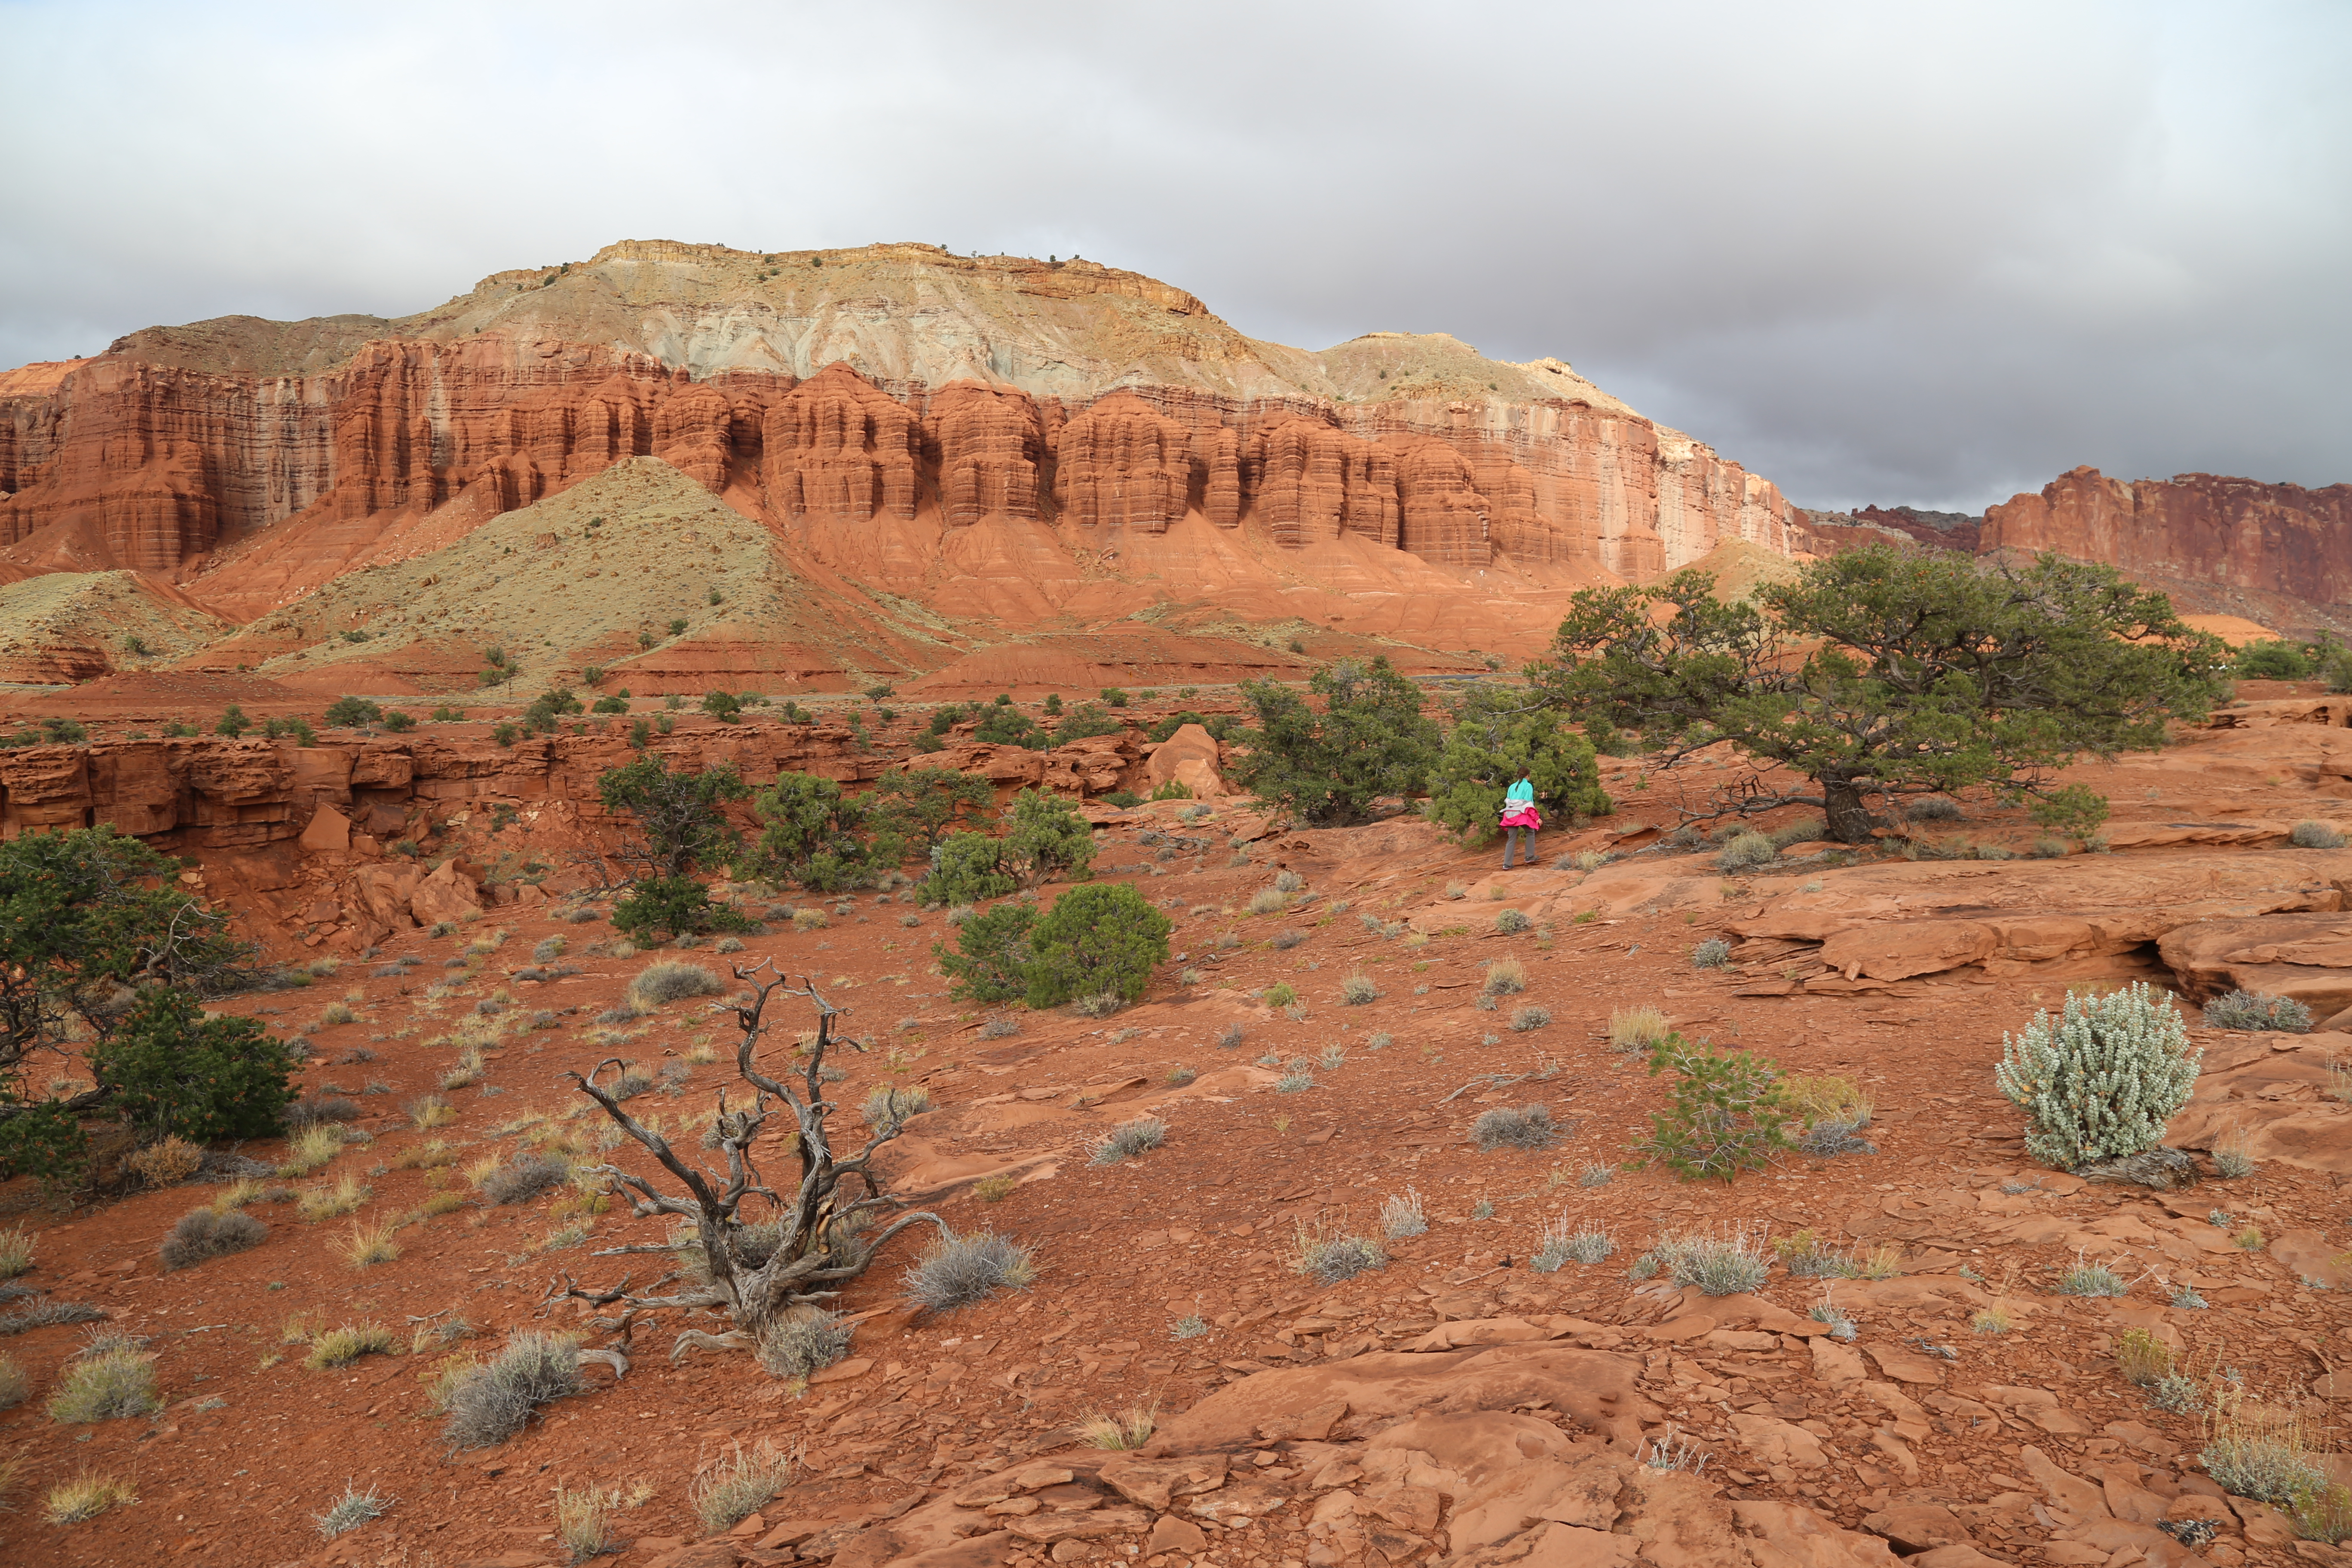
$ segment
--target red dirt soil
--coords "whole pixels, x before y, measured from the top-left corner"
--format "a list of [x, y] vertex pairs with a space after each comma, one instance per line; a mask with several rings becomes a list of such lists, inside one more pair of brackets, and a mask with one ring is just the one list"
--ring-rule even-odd
[[[2174, 750], [2081, 773], [2116, 803], [2110, 856], [1919, 862], [1792, 846], [1781, 864], [1727, 877], [1707, 852], [1649, 848], [1596, 871], [1513, 871], [1411, 819], [1344, 831], [1276, 832], [1241, 802], [1185, 825], [1179, 802], [1103, 814], [1096, 872], [1172, 906], [1175, 954], [1141, 1004], [1107, 1021], [954, 1003], [929, 954], [953, 928], [897, 890], [835, 900], [821, 931], [774, 920], [739, 952], [616, 955], [609, 924], [559, 922], [552, 904], [502, 909], [441, 939], [412, 931], [310, 987], [230, 1003], [314, 1044], [306, 1086], [351, 1091], [373, 1137], [298, 1187], [357, 1175], [368, 1224], [407, 1216], [396, 1261], [354, 1270], [333, 1253], [353, 1221], [302, 1222], [289, 1203], [252, 1205], [271, 1233], [258, 1248], [164, 1275], [155, 1247], [175, 1219], [222, 1191], [201, 1181], [59, 1212], [21, 1181], [1, 1190], [38, 1243], [30, 1285], [149, 1340], [167, 1407], [153, 1417], [67, 1426], [41, 1412], [83, 1330], [43, 1328], [0, 1342], [32, 1374], [33, 1398], [0, 1417], [0, 1448], [18, 1462], [11, 1563], [552, 1564], [551, 1488], [648, 1483], [650, 1497], [615, 1520], [627, 1568], [832, 1557], [843, 1568], [1116, 1560], [1239, 1568], [1440, 1561], [1482, 1535], [1465, 1434], [1405, 1427], [1439, 1481], [1380, 1481], [1381, 1428], [1450, 1386], [1505, 1452], [1623, 1467], [1615, 1534], [1552, 1538], [1559, 1562], [1890, 1563], [1881, 1536], [1930, 1564], [2336, 1562], [2257, 1504], [2216, 1500], [2197, 1416], [2158, 1412], [2115, 1371], [2116, 1336], [2140, 1326], [2332, 1430], [2346, 1296], [2341, 1181], [2352, 1166], [2352, 1110], [2329, 1094], [2328, 1061], [2352, 1037], [2191, 1031], [2208, 1056], [2189, 1148], [2250, 1129], [2258, 1169], [2177, 1194], [2085, 1184], [2024, 1158], [2020, 1114], [1991, 1086], [2001, 1039], [2074, 985], [2160, 973], [2147, 950], [1963, 966], [1892, 981], [1811, 971], [1778, 994], [1781, 960], [1694, 969], [1693, 944], [1745, 931], [1825, 889], [1887, 926], [1925, 873], [2056, 874], [2088, 904], [2273, 866], [2280, 888], [2352, 884], [2342, 853], [2276, 847], [2299, 817], [2352, 818], [2352, 739], [2322, 699], [2236, 709]], [[586, 1246], [551, 1247], [550, 1199], [501, 1207], [401, 1157], [439, 1137], [466, 1163], [520, 1146], [530, 1117], [591, 1129], [562, 1074], [617, 1054], [679, 1075], [683, 1088], [631, 1102], [678, 1127], [730, 1076], [696, 1047], [732, 1047], [725, 1016], [677, 1003], [600, 1042], [594, 1019], [656, 956], [811, 973], [872, 1049], [845, 1056], [838, 1127], [877, 1086], [922, 1084], [935, 1100], [884, 1159], [895, 1186], [963, 1230], [997, 1229], [1036, 1250], [1035, 1285], [946, 1317], [909, 1310], [900, 1279], [919, 1250], [905, 1237], [835, 1305], [860, 1319], [848, 1360], [796, 1392], [740, 1355], [667, 1357], [671, 1325], [642, 1324], [618, 1384], [604, 1374], [499, 1447], [449, 1454], [421, 1388], [441, 1353], [406, 1353], [412, 1331], [462, 1317], [486, 1350], [514, 1328], [581, 1326], [543, 1299], [560, 1273], [599, 1283], [647, 1264], [591, 1250], [663, 1239], [665, 1224], [604, 1213]], [[1689, 1184], [1628, 1161], [1664, 1087], [1606, 1039], [1612, 1010], [1640, 1005], [1795, 1073], [1847, 1075], [1875, 1100], [1874, 1154], [1786, 1158], [1727, 1184]], [[1741, 1226], [1888, 1252], [1895, 1278], [1820, 1282], [1776, 1268], [1755, 1295], [1710, 1300], [1626, 1271], [1665, 1232]], [[1229, 1456], [1237, 1479], [1195, 1497], [1134, 1508], [1072, 1424], [1140, 1404], [1160, 1412], [1155, 1454]], [[793, 1482], [741, 1532], [698, 1546], [688, 1484], [737, 1445], [768, 1441], [797, 1458]], [[1621, 812], [1598, 832], [1546, 834], [1546, 860], [1576, 847], [1632, 849], [1710, 781], [1650, 773], [1637, 760], [1609, 770]], [[1324, 1287], [1292, 1268], [1302, 1229], [1376, 1235], [1384, 1197], [1418, 1192], [1430, 1229], [1390, 1243], [1387, 1267]], [[458, 1120], [427, 1133], [402, 1113], [453, 1065], [446, 1031], [498, 995], [515, 999], [481, 1083], [449, 1094]], [[281, 1328], [386, 1323], [404, 1352], [312, 1373]], [[41, 1521], [40, 1494], [87, 1469], [132, 1481], [141, 1500], [71, 1528]], [[1478, 1152], [1468, 1133], [1483, 1110], [1544, 1104], [1565, 1131], [1549, 1150]], [[1531, 1270], [1541, 1227], [1557, 1219], [1613, 1234], [1605, 1263]], [[531, 843], [532, 824], [477, 810], [448, 841], [479, 864]], [[1615, 1423], [1713, 1456], [1695, 1481], [1635, 1468]], [[1144, 1112], [1166, 1118], [1166, 1145], [1123, 1164], [1089, 1165], [1091, 1140]], [[2031, 846], [2026, 819], [1973, 800], [1934, 840]], [[352, 1482], [394, 1500], [379, 1521], [323, 1543], [310, 1523]], [[1555, 1355], [1552, 1393], [1510, 1395], [1476, 1380], [1520, 1353]], [[2112, 1301], [2053, 1293], [2077, 1257], [2111, 1262], [2132, 1289]], [[560, 935], [575, 975], [519, 979], [537, 942]], [[1527, 989], [1480, 1006], [1488, 963], [1520, 960]], [[1291, 909], [1242, 912], [1283, 868], [1305, 879]], [[956, 1489], [992, 1473], [1015, 1502], [985, 1518]], [[2220, 1533], [2193, 1555], [2151, 1525], [2206, 1518]], [[1806, 1314], [1827, 1296], [1860, 1325], [1848, 1347]], [[807, 1016], [785, 1005], [762, 1059], [782, 1062]], [[1011, 1484], [1040, 1455], [1075, 1479]], [[1971, 1315], [1999, 1303], [2011, 1331], [1972, 1333]], [[1296, 1019], [1260, 998], [1277, 981], [1297, 990]], [[321, 1008], [349, 990], [357, 1021], [327, 1026]], [[1018, 1184], [984, 1203], [972, 1182], [1002, 1172]], [[1360, 973], [1379, 995], [1349, 1006], [1340, 982]], [[467, 1195], [456, 1213], [421, 1213], [443, 1186]], [[1507, 908], [1536, 910], [1532, 930], [1498, 932]], [[1045, 1530], [1066, 1506], [1099, 1531]], [[1276, 1088], [1303, 1061], [1312, 1088]], [[2166, 1306], [2186, 1286], [2209, 1308]]]

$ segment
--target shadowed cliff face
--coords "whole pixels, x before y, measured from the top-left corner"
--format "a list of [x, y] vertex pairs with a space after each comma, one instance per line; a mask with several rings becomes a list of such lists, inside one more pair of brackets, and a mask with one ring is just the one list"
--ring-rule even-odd
[[[132, 567], [184, 583], [205, 603], [248, 618], [421, 531], [436, 546], [492, 516], [549, 497], [628, 458], [658, 457], [789, 542], [802, 530], [935, 518], [950, 532], [985, 521], [1047, 524], [1066, 551], [1115, 551], [1125, 535], [1160, 535], [1188, 517], [1269, 539], [1277, 555], [1343, 538], [1458, 574], [1504, 566], [1529, 591], [1654, 576], [1735, 538], [1786, 553], [1790, 510], [1772, 486], [1600, 392], [1557, 359], [1507, 365], [1448, 337], [1373, 333], [1318, 354], [1245, 339], [1181, 289], [1088, 263], [958, 258], [921, 245], [770, 255], [656, 242], [623, 242], [577, 268], [498, 275], [440, 308], [397, 321], [346, 316], [291, 324], [236, 318], [131, 333], [98, 358], [0, 377], [0, 547], [11, 574]], [[300, 537], [301, 566], [271, 560], [273, 539]]]

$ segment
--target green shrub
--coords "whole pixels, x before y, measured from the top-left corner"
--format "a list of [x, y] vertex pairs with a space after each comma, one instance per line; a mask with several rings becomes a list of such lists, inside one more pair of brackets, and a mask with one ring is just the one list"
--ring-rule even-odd
[[353, 696], [346, 695], [337, 699], [326, 710], [325, 722], [331, 727], [356, 728], [381, 721], [383, 710], [374, 701]]
[[675, 879], [732, 850], [737, 837], [723, 815], [723, 804], [746, 799], [751, 792], [730, 763], [693, 773], [671, 773], [661, 757], [643, 754], [629, 763], [600, 773], [597, 783], [600, 803], [609, 811], [628, 814], [643, 837], [642, 844], [630, 846], [650, 863], [656, 875]]
[[2053, 833], [2081, 840], [2088, 840], [2108, 818], [2110, 807], [2106, 798], [2081, 785], [2067, 785], [2034, 797], [2029, 810], [2033, 821]]
[[706, 887], [691, 876], [650, 877], [636, 883], [628, 895], [614, 903], [611, 918], [614, 928], [625, 934], [658, 933], [672, 937], [714, 931], [747, 931], [759, 923], [723, 905], [711, 903]]
[[933, 952], [957, 997], [987, 1004], [1019, 999], [1028, 991], [1028, 969], [1033, 957], [1029, 937], [1036, 917], [1032, 906], [1019, 902], [1004, 904], [962, 922], [954, 952], [942, 943], [934, 943]]
[[88, 1168], [88, 1140], [77, 1118], [61, 1100], [43, 1100], [23, 1106], [15, 1115], [0, 1122], [0, 1179], [25, 1173], [63, 1190], [79, 1186]]
[[1189, 800], [1194, 798], [1194, 792], [1181, 780], [1171, 778], [1155, 788], [1149, 798], [1153, 801]]
[[1315, 670], [1309, 689], [1325, 701], [1318, 714], [1297, 691], [1270, 679], [1244, 683], [1241, 695], [1257, 721], [1247, 736], [1248, 752], [1234, 764], [1234, 777], [1261, 798], [1287, 807], [1303, 820], [1319, 826], [1344, 826], [1370, 819], [1381, 796], [1410, 796], [1420, 789], [1438, 754], [1438, 730], [1423, 714], [1422, 691], [1381, 657], [1368, 668], [1348, 661]]
[[1027, 965], [1025, 1001], [1033, 1009], [1058, 1005], [1080, 997], [1110, 993], [1129, 1003], [1142, 996], [1156, 966], [1168, 962], [1172, 922], [1126, 884], [1087, 884], [1065, 893], [1030, 931], [1031, 963]]
[[867, 808], [865, 800], [845, 794], [836, 781], [804, 773], [784, 772], [754, 799], [754, 811], [765, 826], [755, 854], [759, 873], [773, 879], [790, 879], [814, 891], [836, 892], [865, 884], [877, 859], [896, 862], [896, 846], [887, 847], [879, 857], [866, 837]]
[[90, 1048], [89, 1059], [99, 1082], [110, 1087], [125, 1120], [155, 1137], [176, 1135], [195, 1143], [272, 1136], [281, 1129], [284, 1109], [294, 1097], [292, 1056], [252, 1018], [228, 1016], [208, 1017], [186, 993], [165, 989], [144, 993], [110, 1037]]
[[600, 696], [591, 707], [591, 711], [599, 714], [626, 714], [630, 710], [630, 704], [627, 699], [615, 695]]
[[886, 773], [864, 799], [868, 820], [877, 833], [928, 850], [936, 848], [967, 815], [984, 811], [992, 800], [992, 788], [985, 778], [940, 768], [909, 768]]
[[386, 710], [383, 715], [382, 725], [387, 731], [394, 733], [405, 733], [415, 729], [416, 721], [414, 716], [402, 710]]
[[955, 907], [1003, 897], [1016, 891], [1017, 880], [1003, 868], [1004, 842], [980, 833], [954, 832], [948, 834], [932, 850], [930, 873], [917, 885], [916, 895], [924, 901]]
[[2231, 673], [2238, 679], [2302, 680], [2312, 677], [2315, 664], [2303, 647], [2281, 641], [2254, 641], [2241, 647], [2232, 663]]
[[2202, 1055], [2190, 1050], [2180, 1012], [2169, 995], [2140, 982], [2123, 990], [2100, 998], [2068, 994], [2059, 1021], [2040, 1011], [2018, 1039], [2004, 1035], [2004, 1058], [1996, 1069], [1996, 1084], [2031, 1120], [2024, 1142], [2031, 1155], [2062, 1170], [2101, 1160], [2142, 1152], [2160, 1143], [2167, 1122], [2190, 1099]]
[[1097, 703], [1081, 703], [1071, 710], [1053, 730], [1053, 741], [1057, 745], [1081, 739], [1121, 733], [1125, 727], [1121, 721], [1113, 718]]
[[1593, 748], [1583, 736], [1565, 727], [1552, 711], [1517, 712], [1525, 704], [1524, 693], [1482, 689], [1466, 698], [1432, 773], [1427, 815], [1473, 847], [1496, 835], [1507, 788], [1523, 775], [1529, 777], [1538, 805], [1548, 825], [1565, 825], [1579, 818], [1609, 815], [1614, 805], [1601, 787]]
[[1015, 795], [1005, 814], [1009, 827], [1003, 841], [1006, 866], [1026, 884], [1034, 886], [1059, 875], [1080, 880], [1089, 869], [1095, 850], [1091, 829], [1082, 816], [1063, 798], [1045, 789], [1024, 789]]
[[1724, 1053], [1703, 1042], [1694, 1046], [1671, 1032], [1652, 1046], [1648, 1072], [1654, 1077], [1671, 1069], [1675, 1076], [1666, 1110], [1653, 1113], [1651, 1136], [1635, 1145], [1636, 1152], [1667, 1166], [1684, 1179], [1717, 1178], [1731, 1182], [1741, 1170], [1761, 1168], [1772, 1154], [1790, 1146], [1785, 1116], [1772, 1091], [1780, 1075], [1776, 1064], [1746, 1051]]
[[740, 721], [742, 704], [738, 697], [721, 690], [713, 690], [703, 697], [700, 704], [702, 710], [714, 716], [723, 722], [731, 724]]

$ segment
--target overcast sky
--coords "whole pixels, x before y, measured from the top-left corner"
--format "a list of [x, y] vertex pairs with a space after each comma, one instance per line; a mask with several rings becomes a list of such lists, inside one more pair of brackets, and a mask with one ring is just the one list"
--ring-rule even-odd
[[221, 314], [404, 313], [445, 300], [493, 270], [580, 258], [625, 236], [783, 249], [914, 238], [983, 252], [1079, 254], [1176, 282], [1249, 334], [1317, 349], [1375, 329], [1449, 331], [1501, 359], [1559, 355], [1616, 395], [1775, 480], [1799, 504], [1908, 503], [1976, 510], [2084, 462], [2127, 478], [2200, 470], [2315, 485], [2352, 480], [2352, 14], [2347, 4], [793, 4], [133, 5], [1, 1], [0, 363], [91, 353], [127, 330]]

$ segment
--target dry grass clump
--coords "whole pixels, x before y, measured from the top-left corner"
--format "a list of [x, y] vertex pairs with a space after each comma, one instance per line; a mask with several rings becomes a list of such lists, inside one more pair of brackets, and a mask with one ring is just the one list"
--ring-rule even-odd
[[330, 1163], [345, 1146], [340, 1134], [329, 1126], [313, 1126], [303, 1131], [290, 1142], [287, 1160], [277, 1168], [278, 1176], [292, 1178], [309, 1175]]
[[502, 1163], [492, 1161], [467, 1173], [482, 1195], [499, 1205], [515, 1205], [531, 1199], [569, 1180], [572, 1170], [567, 1161], [526, 1149]]
[[761, 1338], [755, 1353], [762, 1368], [774, 1375], [788, 1379], [804, 1379], [815, 1372], [836, 1363], [845, 1356], [853, 1337], [853, 1326], [837, 1314], [822, 1309], [813, 1309], [777, 1326]]
[[1806, 1124], [1832, 1121], [1855, 1124], [1866, 1123], [1875, 1111], [1873, 1102], [1849, 1077], [1826, 1075], [1794, 1075], [1779, 1079], [1774, 1089], [1774, 1099], [1794, 1118]]
[[932, 1109], [932, 1099], [928, 1089], [920, 1086], [879, 1086], [870, 1092], [862, 1109], [862, 1115], [868, 1127], [877, 1133], [898, 1131], [909, 1120]]
[[491, 1360], [459, 1371], [446, 1382], [445, 1436], [455, 1449], [491, 1447], [521, 1431], [541, 1405], [581, 1392], [584, 1385], [576, 1342], [564, 1336], [518, 1331]]
[[2168, 1345], [2159, 1337], [2146, 1328], [2126, 1329], [2116, 1341], [2116, 1355], [2119, 1375], [2136, 1386], [2147, 1387], [2173, 1373], [2175, 1358]]
[[432, 1170], [453, 1164], [457, 1157], [456, 1150], [443, 1139], [433, 1139], [405, 1148], [394, 1159], [394, 1163], [397, 1168]]
[[1018, 1184], [1018, 1179], [1008, 1174], [1000, 1173], [981, 1178], [973, 1183], [972, 1194], [982, 1202], [993, 1204], [1007, 1196]]
[[704, 966], [680, 961], [657, 961], [640, 972], [630, 984], [629, 996], [642, 1006], [652, 1007], [677, 1001], [724, 994], [725, 984], [717, 974]]
[[334, 1250], [351, 1268], [361, 1268], [396, 1260], [402, 1253], [395, 1238], [397, 1225], [388, 1222], [371, 1226], [355, 1223], [349, 1238], [334, 1244]]
[[1164, 1120], [1155, 1117], [1144, 1117], [1118, 1125], [1099, 1138], [1092, 1146], [1088, 1163], [1098, 1165], [1119, 1163], [1159, 1147], [1164, 1142], [1168, 1128]]
[[174, 1184], [196, 1173], [202, 1165], [203, 1152], [199, 1147], [173, 1135], [136, 1152], [124, 1163], [149, 1186], [159, 1188]]
[[381, 1517], [391, 1502], [373, 1486], [363, 1492], [348, 1480], [345, 1492], [323, 1512], [313, 1516], [313, 1523], [321, 1538], [331, 1540]]
[[1156, 1429], [1157, 1405], [1135, 1405], [1118, 1414], [1095, 1414], [1081, 1418], [1072, 1428], [1083, 1445], [1098, 1450], [1125, 1451], [1141, 1448], [1150, 1438]]
[[1654, 1271], [1663, 1270], [1676, 1287], [1697, 1287], [1705, 1295], [1722, 1296], [1752, 1291], [1762, 1285], [1769, 1273], [1762, 1235], [1739, 1227], [1719, 1235], [1687, 1233], [1663, 1237], [1643, 1259]]
[[1482, 989], [1489, 995], [1517, 994], [1525, 991], [1527, 976], [1524, 964], [1517, 958], [1506, 958], [1488, 964]]
[[1516, 909], [1506, 909], [1496, 916], [1494, 923], [1496, 931], [1504, 934], [1517, 934], [1532, 929], [1533, 922], [1526, 914]]
[[156, 1391], [154, 1359], [124, 1337], [114, 1336], [70, 1363], [47, 1408], [51, 1420], [59, 1423], [89, 1423], [149, 1414], [162, 1407]]
[[347, 1324], [319, 1333], [310, 1341], [310, 1349], [302, 1364], [310, 1370], [323, 1371], [346, 1365], [370, 1354], [394, 1354], [397, 1342], [393, 1331], [380, 1324], [365, 1323], [355, 1325]]
[[1630, 1052], [1647, 1050], [1672, 1031], [1670, 1022], [1662, 1010], [1654, 1005], [1612, 1010], [1608, 1028], [1609, 1044], [1616, 1050]]
[[139, 1501], [134, 1489], [130, 1483], [110, 1476], [84, 1471], [78, 1479], [53, 1486], [44, 1499], [44, 1516], [51, 1525], [70, 1525], [94, 1518], [115, 1507], [129, 1506]]
[[373, 1196], [371, 1188], [348, 1173], [331, 1185], [314, 1187], [304, 1193], [298, 1202], [298, 1214], [310, 1223], [353, 1213]]
[[1262, 889], [1251, 897], [1246, 905], [1247, 910], [1251, 915], [1261, 915], [1283, 911], [1289, 908], [1292, 900], [1289, 895], [1274, 889]]
[[0, 1338], [40, 1328], [100, 1321], [108, 1315], [104, 1310], [91, 1304], [42, 1300], [12, 1312], [0, 1313]]
[[[808, 932], [826, 929], [829, 922], [826, 914], [821, 910], [811, 908], [802, 908], [794, 911], [792, 917], [792, 925], [796, 931]], [[952, 910], [950, 919], [953, 919]]]
[[1402, 1239], [1426, 1233], [1429, 1228], [1423, 1198], [1414, 1188], [1408, 1186], [1404, 1194], [1389, 1195], [1383, 1202], [1380, 1212], [1383, 1234], [1389, 1239]]
[[1034, 1262], [1028, 1249], [996, 1233], [983, 1232], [935, 1239], [906, 1276], [907, 1295], [923, 1308], [936, 1311], [952, 1310], [982, 1301], [1000, 1289], [1023, 1289], [1034, 1280]]
[[556, 1540], [569, 1551], [572, 1563], [584, 1563], [614, 1549], [610, 1515], [623, 1501], [618, 1492], [593, 1486], [579, 1489], [555, 1488], [553, 1501]]
[[1368, 975], [1358, 973], [1344, 978], [1341, 986], [1342, 1000], [1349, 1005], [1363, 1005], [1378, 999], [1381, 994], [1375, 982]]
[[2245, 1385], [2217, 1378], [2213, 1392], [2214, 1408], [2205, 1426], [2209, 1441], [2200, 1457], [2207, 1474], [2230, 1493], [2295, 1510], [2324, 1498], [2331, 1485], [2316, 1435], [2298, 1410], [2259, 1400]]
[[212, 1258], [251, 1248], [266, 1239], [268, 1228], [260, 1221], [236, 1208], [219, 1209], [208, 1207], [190, 1211], [179, 1220], [158, 1249], [163, 1269], [171, 1272]]
[[36, 1250], [36, 1238], [20, 1224], [6, 1230], [0, 1230], [0, 1279], [13, 1279], [28, 1272], [33, 1266]]
[[415, 1126], [421, 1130], [428, 1130], [447, 1125], [457, 1120], [458, 1112], [447, 1100], [439, 1094], [426, 1093], [411, 1101], [405, 1110]]
[[1517, 1108], [1496, 1108], [1484, 1112], [1473, 1122], [1472, 1136], [1477, 1147], [1484, 1152], [1505, 1147], [1533, 1151], [1549, 1146], [1560, 1134], [1549, 1108], [1538, 1103]]
[[2302, 1033], [2310, 1031], [2313, 1021], [2307, 1006], [2292, 998], [2240, 990], [2226, 994], [2202, 1005], [2201, 1016], [2204, 1026], [2235, 1031]]
[[1318, 1226], [1311, 1229], [1302, 1224], [1297, 1231], [1293, 1268], [1327, 1285], [1336, 1284], [1358, 1275], [1384, 1268], [1390, 1260], [1384, 1247], [1373, 1237], [1346, 1234], [1328, 1235]]
[[4, 1353], [0, 1353], [0, 1410], [11, 1409], [21, 1404], [30, 1395], [31, 1377], [20, 1363]]
[[747, 1453], [739, 1443], [732, 1455], [698, 1476], [690, 1489], [690, 1502], [706, 1534], [717, 1536], [763, 1507], [791, 1483], [793, 1461], [765, 1442]]

